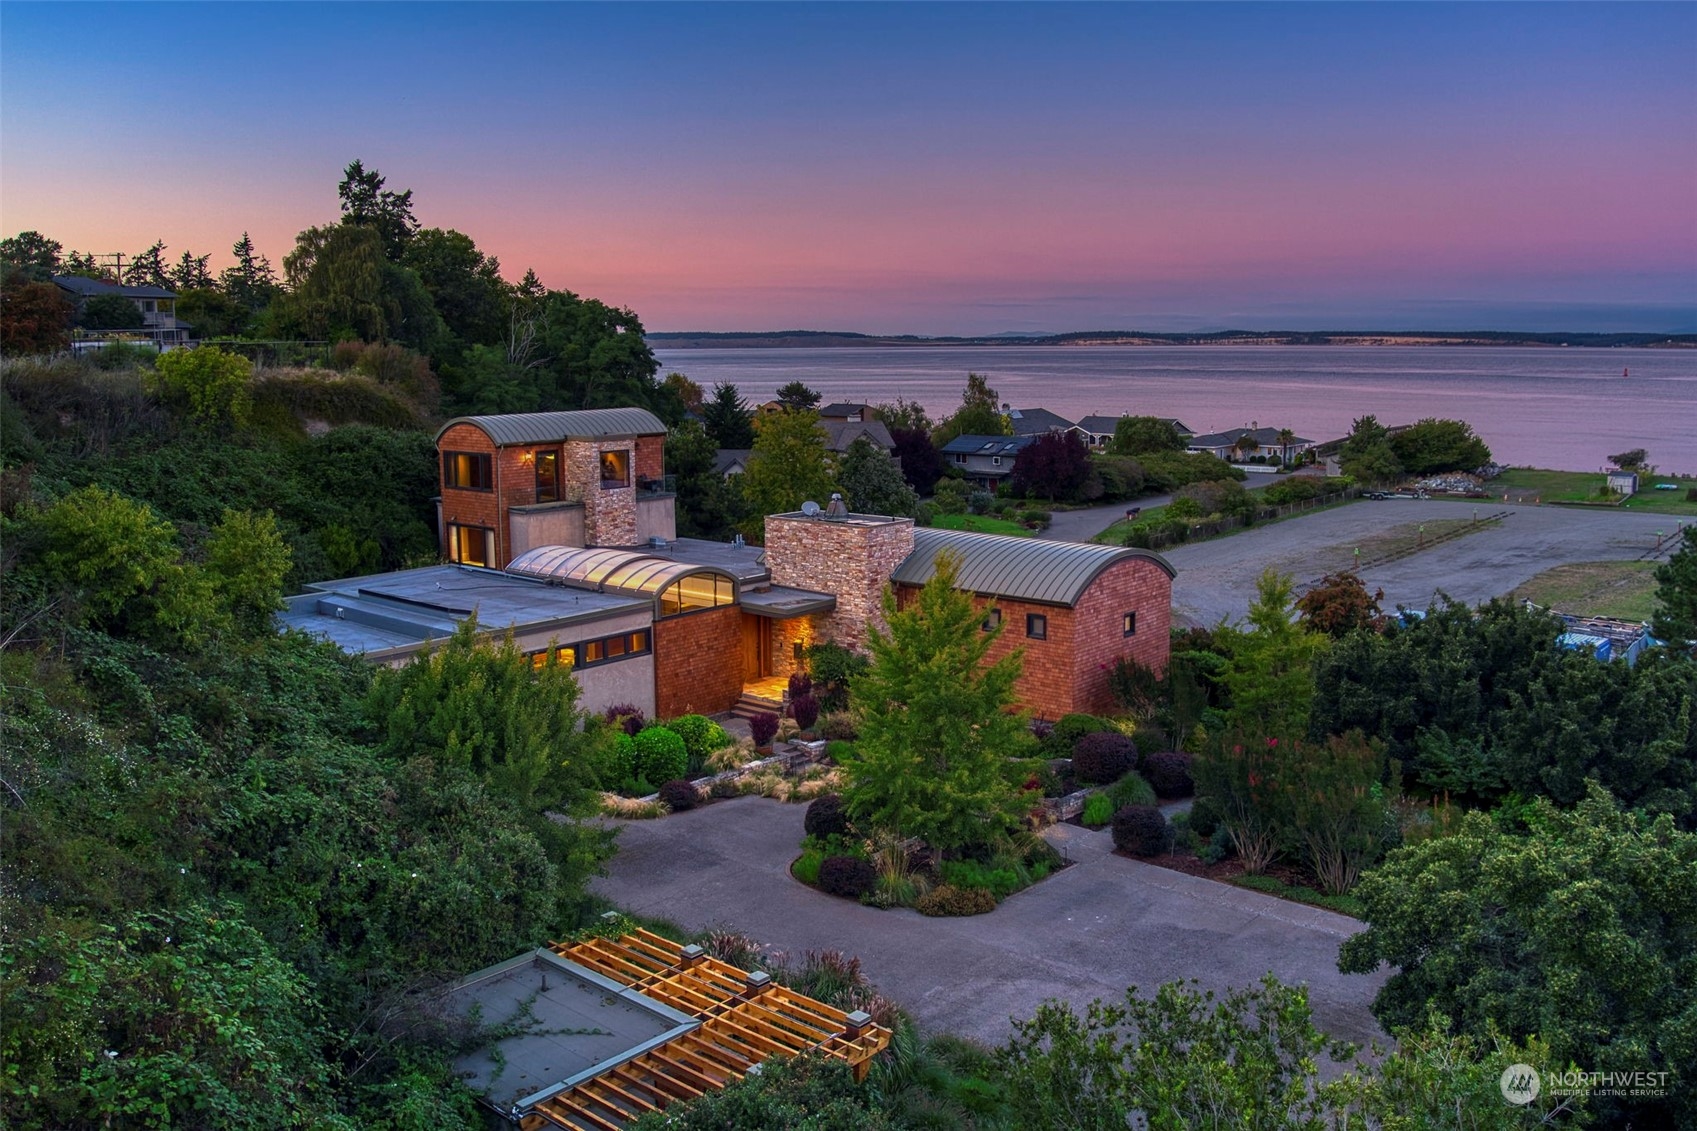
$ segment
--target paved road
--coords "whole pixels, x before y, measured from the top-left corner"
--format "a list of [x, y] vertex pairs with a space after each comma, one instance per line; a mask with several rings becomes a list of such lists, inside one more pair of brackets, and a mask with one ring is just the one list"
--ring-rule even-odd
[[1027, 1017], [1046, 999], [1059, 997], [1081, 1006], [1096, 997], [1119, 998], [1130, 983], [1149, 991], [1163, 981], [1194, 977], [1213, 990], [1251, 984], [1270, 970], [1288, 982], [1307, 982], [1319, 1027], [1353, 1042], [1382, 1036], [1367, 1007], [1384, 978], [1339, 974], [1335, 967], [1338, 944], [1361, 927], [1356, 920], [1112, 855], [1109, 833], [1059, 825], [1051, 834], [1077, 863], [1005, 902], [990, 916], [932, 920], [907, 909], [881, 911], [820, 894], [795, 882], [786, 872], [802, 834], [803, 807], [747, 796], [653, 821], [620, 822], [619, 852], [594, 888], [623, 908], [669, 919], [689, 929], [731, 927], [790, 953], [829, 947], [859, 956], [870, 979], [932, 1031], [948, 1030], [995, 1044], [1011, 1035], [1010, 1017]]
[[1146, 509], [1165, 505], [1171, 501], [1171, 495], [1163, 495], [1075, 510], [1053, 512], [1050, 526], [1036, 536], [1043, 539], [1061, 541], [1086, 542], [1125, 516], [1127, 509], [1134, 507]]
[[[1509, 511], [1502, 523], [1388, 564], [1361, 571], [1369, 589], [1383, 588], [1386, 609], [1401, 605], [1426, 609], [1440, 590], [1459, 602], [1476, 604], [1507, 593], [1544, 569], [1566, 563], [1633, 559], [1655, 544], [1655, 531], [1674, 531], [1678, 519], [1664, 515], [1543, 506], [1513, 506], [1482, 500], [1476, 505], [1480, 516]], [[1319, 579], [1333, 547], [1346, 546], [1397, 525], [1472, 517], [1474, 501], [1366, 501], [1163, 552], [1179, 573], [1173, 591], [1174, 612], [1203, 625], [1243, 617], [1254, 597], [1256, 577], [1268, 566], [1294, 574], [1299, 584]]]

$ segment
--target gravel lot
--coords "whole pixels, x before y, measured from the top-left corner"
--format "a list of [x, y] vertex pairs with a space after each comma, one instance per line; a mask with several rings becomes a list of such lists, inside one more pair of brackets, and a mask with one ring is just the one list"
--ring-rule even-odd
[[1179, 572], [1172, 592], [1175, 614], [1204, 625], [1243, 617], [1254, 597], [1256, 577], [1269, 565], [1294, 575], [1300, 585], [1319, 579], [1324, 561], [1337, 555], [1324, 552], [1404, 524], [1471, 517], [1476, 504], [1480, 517], [1508, 511], [1502, 523], [1384, 565], [1362, 570], [1367, 587], [1384, 589], [1386, 608], [1402, 605], [1425, 609], [1440, 590], [1459, 602], [1474, 604], [1508, 593], [1538, 572], [1563, 563], [1634, 559], [1654, 545], [1657, 531], [1674, 532], [1678, 520], [1667, 516], [1546, 506], [1509, 506], [1493, 501], [1391, 500], [1360, 502], [1201, 543], [1173, 548], [1163, 554]]

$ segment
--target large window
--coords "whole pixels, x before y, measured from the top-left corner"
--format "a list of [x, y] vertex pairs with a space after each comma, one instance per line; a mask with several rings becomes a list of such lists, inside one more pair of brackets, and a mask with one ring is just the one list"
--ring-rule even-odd
[[530, 654], [533, 667], [539, 669], [551, 663], [582, 669], [648, 654], [653, 650], [650, 631], [645, 629], [580, 642], [572, 645], [550, 647]]
[[492, 457], [486, 453], [443, 452], [443, 483], [445, 487], [474, 490], [493, 490]]
[[494, 559], [494, 531], [489, 528], [449, 523], [447, 527], [450, 559], [461, 564], [490, 567]]
[[630, 486], [631, 454], [629, 450], [617, 450], [615, 451], [603, 451], [600, 456], [600, 471], [601, 487], [605, 490]]
[[660, 598], [660, 616], [666, 617], [688, 612], [734, 604], [736, 600], [735, 585], [731, 578], [718, 574], [694, 574], [683, 578], [661, 591]]
[[559, 453], [555, 451], [539, 451], [535, 453], [536, 502], [540, 503], [553, 502], [560, 500], [559, 473]]

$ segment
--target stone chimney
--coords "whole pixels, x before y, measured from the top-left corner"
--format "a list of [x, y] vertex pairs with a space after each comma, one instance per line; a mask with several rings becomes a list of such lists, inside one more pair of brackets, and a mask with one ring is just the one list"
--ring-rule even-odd
[[766, 517], [766, 562], [775, 584], [829, 593], [837, 597], [837, 608], [825, 619], [825, 631], [833, 642], [861, 651], [865, 648], [869, 627], [886, 628], [882, 610], [882, 596], [894, 570], [912, 551], [914, 543], [913, 519], [851, 514], [841, 517], [809, 516], [793, 513]]

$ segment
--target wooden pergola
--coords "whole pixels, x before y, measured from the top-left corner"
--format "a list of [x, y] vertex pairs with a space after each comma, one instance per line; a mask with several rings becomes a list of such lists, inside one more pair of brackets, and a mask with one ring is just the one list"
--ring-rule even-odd
[[889, 1044], [891, 1034], [863, 1012], [846, 1013], [775, 983], [765, 972], [749, 973], [705, 954], [699, 946], [683, 946], [642, 929], [614, 940], [602, 938], [552, 946], [553, 953], [701, 1021], [699, 1026], [536, 1102], [518, 1116], [523, 1130], [566, 1128], [576, 1131], [617, 1131], [638, 1116], [723, 1088], [765, 1061], [813, 1052], [848, 1062], [857, 1080], [864, 1080], [872, 1058]]

